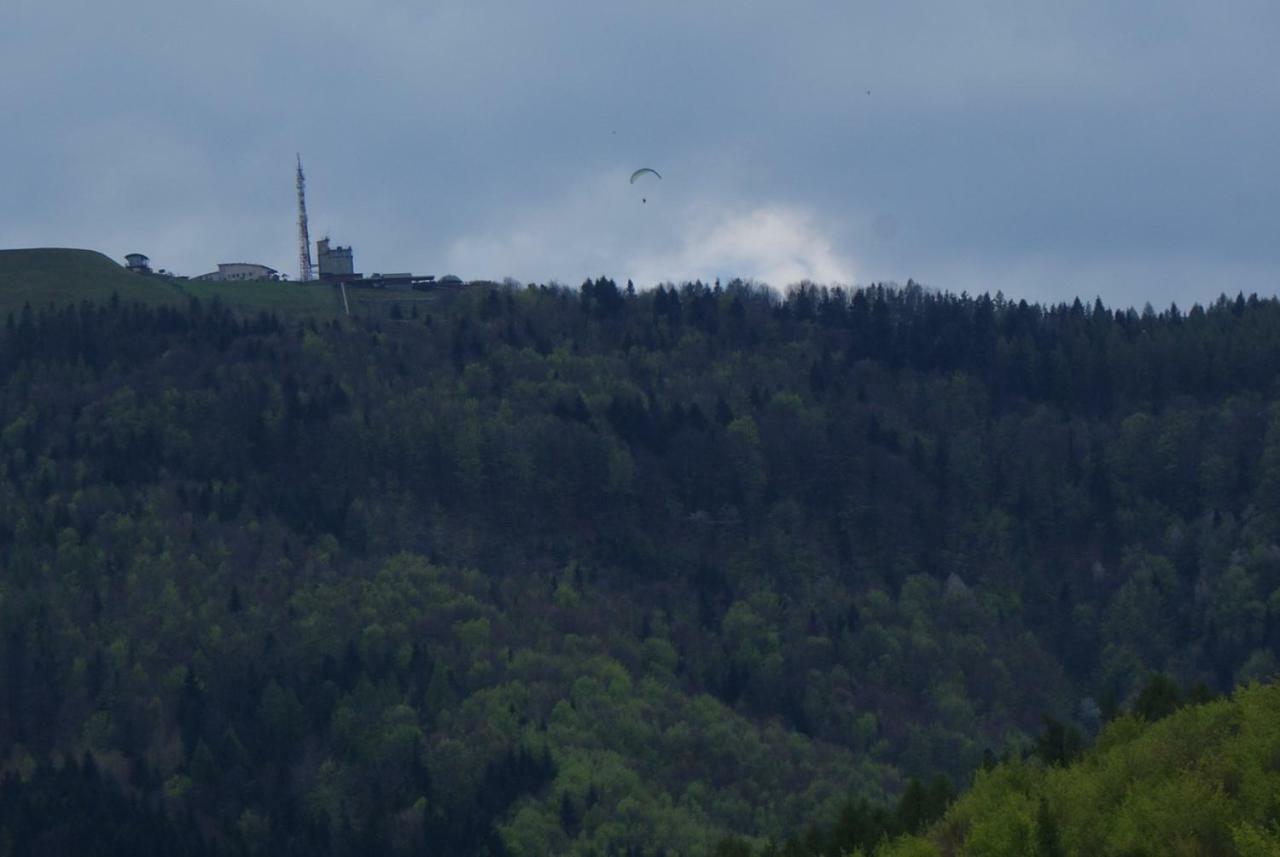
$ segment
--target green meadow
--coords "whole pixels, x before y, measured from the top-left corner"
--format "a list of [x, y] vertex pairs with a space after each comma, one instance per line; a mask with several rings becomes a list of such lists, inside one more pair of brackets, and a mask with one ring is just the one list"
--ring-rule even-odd
[[122, 301], [158, 305], [186, 305], [192, 297], [204, 301], [220, 300], [231, 308], [249, 313], [266, 312], [289, 317], [329, 317], [342, 312], [341, 298], [334, 288], [313, 283], [262, 281], [219, 282], [181, 279], [153, 274], [141, 275], [129, 271], [106, 255], [92, 250], [56, 248], [0, 250], [0, 314], [14, 312], [29, 304], [33, 309], [84, 302], [106, 302], [114, 293]]

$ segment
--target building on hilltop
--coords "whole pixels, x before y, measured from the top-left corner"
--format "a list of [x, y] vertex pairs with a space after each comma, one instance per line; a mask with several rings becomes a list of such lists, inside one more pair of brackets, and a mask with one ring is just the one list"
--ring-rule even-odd
[[279, 280], [279, 272], [267, 266], [253, 263], [219, 263], [217, 271], [202, 275], [194, 278], [200, 280], [215, 281]]
[[423, 280], [426, 278], [415, 277], [412, 273], [405, 272], [401, 273], [374, 273], [364, 282], [373, 287], [395, 290], [404, 290], [411, 289], [415, 283]]
[[150, 260], [146, 255], [139, 253], [130, 253], [125, 256], [127, 270], [139, 273], [151, 273]]
[[332, 280], [359, 277], [354, 272], [352, 247], [330, 246], [330, 239], [326, 237], [317, 242], [318, 272], [320, 280]]
[[317, 241], [317, 271], [319, 280], [348, 288], [391, 289], [390, 290], [428, 289], [433, 286], [434, 275], [414, 275], [410, 273], [375, 273], [368, 277], [354, 271], [352, 247], [332, 245], [327, 237]]

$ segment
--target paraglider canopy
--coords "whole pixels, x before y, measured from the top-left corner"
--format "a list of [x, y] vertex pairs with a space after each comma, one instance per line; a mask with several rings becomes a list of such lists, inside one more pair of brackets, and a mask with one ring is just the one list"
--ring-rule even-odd
[[660, 179], [663, 177], [655, 170], [651, 168], [641, 168], [632, 173], [629, 180], [632, 185], [636, 182], [637, 178], [645, 174], [651, 174]]

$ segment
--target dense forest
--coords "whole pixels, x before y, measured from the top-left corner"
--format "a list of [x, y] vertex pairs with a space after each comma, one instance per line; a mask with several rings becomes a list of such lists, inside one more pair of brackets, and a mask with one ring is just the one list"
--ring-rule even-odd
[[[1204, 700], [1280, 671], [1280, 301], [1242, 296], [1187, 310], [1112, 310], [1097, 302], [1046, 306], [905, 287], [795, 288], [785, 296], [741, 282], [637, 291], [602, 277], [581, 286], [473, 287], [447, 299], [390, 304], [385, 318], [293, 320], [236, 313], [215, 302], [151, 308], [119, 300], [14, 312], [0, 335], [0, 857], [57, 853], [274, 855], [815, 853], [828, 832], [860, 826], [880, 837], [919, 833], [935, 823], [970, 836], [995, 789], [1017, 790], [1017, 825], [1035, 837], [1042, 796], [1073, 849], [1085, 800], [1039, 769], [1128, 742], [1162, 688], [1192, 688]], [[938, 840], [900, 840], [895, 853], [926, 853]], [[976, 789], [942, 815], [979, 770]]]

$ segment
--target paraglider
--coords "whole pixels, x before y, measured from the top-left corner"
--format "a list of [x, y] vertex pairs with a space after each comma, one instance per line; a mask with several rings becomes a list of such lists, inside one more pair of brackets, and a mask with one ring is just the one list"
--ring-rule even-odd
[[[651, 168], [640, 168], [633, 172], [630, 177], [629, 184], [635, 184], [638, 178], [647, 174], [651, 174], [660, 180], [663, 177], [657, 171]], [[647, 203], [647, 198], [642, 196], [642, 203]]]

